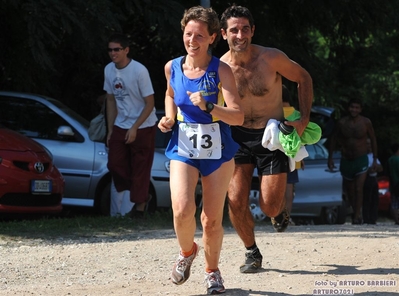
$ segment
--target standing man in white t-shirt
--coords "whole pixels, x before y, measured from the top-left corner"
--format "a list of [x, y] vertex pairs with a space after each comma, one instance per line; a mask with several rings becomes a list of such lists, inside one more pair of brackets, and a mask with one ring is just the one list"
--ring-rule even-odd
[[131, 217], [142, 217], [147, 203], [150, 197], [148, 192], [155, 145], [156, 124], [157, 120], [154, 104], [154, 93], [150, 77], [147, 68], [129, 57], [129, 39], [124, 34], [113, 34], [108, 41], [108, 51], [112, 62], [105, 67], [104, 74], [104, 88], [106, 92], [108, 129], [107, 144], [109, 148], [108, 164], [117, 192], [130, 191], [130, 200], [136, 204], [130, 213]]

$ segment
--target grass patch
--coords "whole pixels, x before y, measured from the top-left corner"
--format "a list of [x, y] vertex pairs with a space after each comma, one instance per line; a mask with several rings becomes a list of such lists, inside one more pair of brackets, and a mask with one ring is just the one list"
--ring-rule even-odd
[[[132, 219], [125, 217], [110, 217], [97, 215], [86, 209], [81, 209], [76, 212], [67, 210], [58, 216], [29, 216], [25, 215], [18, 217], [4, 219], [0, 221], [0, 239], [3, 243], [29, 240], [35, 240], [50, 241], [60, 239], [65, 239], [76, 240], [84, 238], [101, 238], [105, 239], [122, 238], [125, 236], [130, 236], [146, 231], [173, 229], [173, 215], [171, 209], [152, 213], [147, 213], [145, 219]], [[223, 223], [224, 227], [232, 227], [228, 215], [227, 207], [225, 207]], [[198, 209], [196, 215], [197, 227], [201, 229], [200, 214], [202, 209]]]
[[173, 229], [172, 211], [163, 211], [147, 214], [146, 219], [132, 219], [125, 217], [116, 218], [89, 214], [87, 215], [81, 214], [68, 217], [61, 216], [53, 217], [45, 217], [33, 216], [26, 218], [8, 218], [0, 222], [0, 239], [6, 239], [8, 238], [13, 240], [26, 238], [33, 239], [54, 239], [60, 237], [88, 237], [101, 235], [102, 236], [118, 236], [128, 232], [135, 232], [143, 230], [168, 229]]

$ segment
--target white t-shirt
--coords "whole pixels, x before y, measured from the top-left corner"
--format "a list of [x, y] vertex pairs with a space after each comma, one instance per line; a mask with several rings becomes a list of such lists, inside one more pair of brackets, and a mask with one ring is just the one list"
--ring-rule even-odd
[[[114, 124], [119, 127], [125, 129], [129, 129], [134, 124], [144, 108], [145, 104], [144, 97], [154, 94], [154, 92], [148, 71], [144, 65], [132, 59], [128, 65], [125, 68], [121, 69], [116, 68], [115, 63], [112, 62], [107, 65], [104, 70], [104, 90], [109, 94], [113, 94], [116, 100], [117, 112], [117, 116]], [[155, 107], [153, 110], [149, 116], [139, 128], [144, 128], [154, 126], [158, 120], [155, 111]]]

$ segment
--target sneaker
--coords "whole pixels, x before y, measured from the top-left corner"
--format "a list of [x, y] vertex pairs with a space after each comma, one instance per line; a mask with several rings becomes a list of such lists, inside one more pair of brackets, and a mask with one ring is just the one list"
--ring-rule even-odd
[[192, 255], [188, 257], [184, 257], [180, 252], [178, 258], [173, 267], [171, 275], [171, 279], [174, 284], [179, 285], [180, 285], [187, 281], [190, 275], [190, 269], [193, 261], [197, 255], [199, 250], [198, 244], [194, 243], [194, 251]]
[[260, 252], [258, 248], [254, 249], [256, 250], [250, 250], [246, 251], [245, 255], [246, 259], [244, 264], [240, 266], [240, 272], [243, 273], [255, 273], [259, 271], [261, 269], [262, 265], [262, 261], [263, 257]]
[[363, 222], [362, 218], [357, 218], [359, 219], [352, 219], [352, 225], [362, 225], [363, 223]]
[[145, 218], [145, 214], [144, 211], [140, 211], [138, 210], [133, 206], [132, 210], [130, 212], [126, 213], [126, 215], [125, 216], [130, 218], [134, 220], [140, 220]]
[[223, 284], [223, 280], [221, 276], [220, 271], [214, 271], [216, 272], [205, 273], [205, 283], [207, 290], [207, 295], [215, 295], [225, 293], [225, 288]]
[[134, 204], [130, 212], [126, 213], [126, 217], [128, 217], [132, 219], [144, 219], [147, 211], [148, 211], [149, 204], [150, 200], [151, 202], [152, 196], [150, 193], [147, 198], [145, 207], [143, 211], [137, 210], [137, 204]]
[[288, 226], [289, 225], [290, 217], [286, 209], [284, 209], [279, 215], [273, 218], [271, 218], [271, 221], [274, 228], [277, 232], [284, 232]]

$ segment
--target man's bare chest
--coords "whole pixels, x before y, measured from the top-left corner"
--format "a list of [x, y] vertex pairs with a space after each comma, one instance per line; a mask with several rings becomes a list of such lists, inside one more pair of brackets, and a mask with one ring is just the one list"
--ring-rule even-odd
[[367, 129], [365, 125], [361, 123], [345, 122], [341, 127], [341, 133], [344, 139], [362, 139], [366, 137], [367, 135]]
[[237, 66], [232, 69], [235, 77], [238, 90], [241, 98], [245, 98], [247, 96], [254, 96], [261, 97], [265, 96], [276, 81], [276, 74], [268, 71], [266, 67], [260, 67], [256, 65], [243, 67]]

